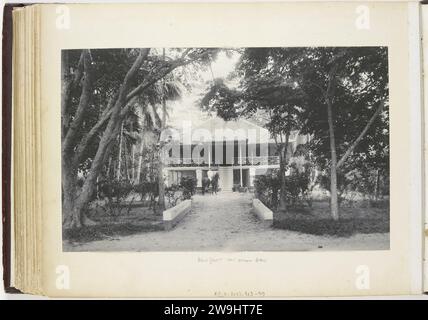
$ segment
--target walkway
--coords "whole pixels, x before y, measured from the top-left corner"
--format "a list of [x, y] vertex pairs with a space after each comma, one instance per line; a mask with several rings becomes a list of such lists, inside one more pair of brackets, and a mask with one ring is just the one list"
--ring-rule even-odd
[[67, 246], [67, 251], [295, 251], [318, 250], [350, 250], [373, 249], [388, 249], [388, 234], [382, 234], [356, 235], [349, 238], [340, 238], [320, 236], [315, 236], [271, 228], [262, 224], [250, 211], [251, 207], [251, 195], [244, 193], [222, 192], [216, 195], [206, 194], [205, 196], [197, 195], [193, 198], [192, 210], [174, 229], [167, 231], [150, 232], [87, 243], [79, 245]]

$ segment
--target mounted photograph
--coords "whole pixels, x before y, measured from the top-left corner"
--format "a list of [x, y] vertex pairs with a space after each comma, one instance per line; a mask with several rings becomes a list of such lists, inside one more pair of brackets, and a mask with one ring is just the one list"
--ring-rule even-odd
[[390, 250], [390, 148], [388, 47], [354, 47], [167, 48], [70, 49], [61, 51], [61, 130], [62, 248], [64, 252], [145, 251], [315, 251]]

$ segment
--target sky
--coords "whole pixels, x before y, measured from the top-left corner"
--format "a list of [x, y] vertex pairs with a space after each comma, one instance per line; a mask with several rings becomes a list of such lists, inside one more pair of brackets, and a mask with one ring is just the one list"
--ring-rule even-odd
[[207, 119], [207, 114], [201, 110], [201, 108], [197, 104], [207, 87], [206, 83], [213, 80], [213, 78], [226, 78], [233, 70], [240, 57], [239, 53], [235, 53], [230, 57], [226, 56], [225, 52], [221, 52], [216, 59], [211, 65], [213, 76], [209, 69], [205, 71], [201, 71], [200, 76], [202, 81], [195, 83], [192, 87], [191, 92], [185, 92], [181, 100], [171, 103], [171, 109], [170, 116], [168, 120], [168, 124], [174, 127], [181, 127], [181, 123], [183, 120], [192, 121], [192, 126], [196, 126]]

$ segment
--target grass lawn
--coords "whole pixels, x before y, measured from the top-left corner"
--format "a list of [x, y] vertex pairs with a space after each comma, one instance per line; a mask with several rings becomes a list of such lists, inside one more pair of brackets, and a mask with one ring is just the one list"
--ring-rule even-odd
[[287, 212], [274, 212], [273, 227], [287, 230], [316, 235], [329, 235], [347, 237], [357, 233], [361, 233], [365, 234], [372, 233], [388, 233], [390, 228], [389, 223], [389, 205], [385, 204], [374, 207], [369, 206], [368, 202], [360, 201], [351, 206], [342, 206], [339, 211], [340, 217], [338, 221], [334, 221], [331, 217], [329, 205], [328, 201], [314, 201], [312, 208], [304, 207], [306, 208], [291, 209]]
[[105, 239], [106, 238], [116, 236], [124, 236], [142, 232], [163, 230], [162, 217], [162, 212], [154, 213], [153, 210], [146, 207], [133, 207], [128, 214], [127, 210], [123, 210], [120, 215], [109, 215], [99, 207], [91, 209], [88, 215], [91, 220], [97, 223], [96, 225], [83, 227], [78, 229], [64, 230], [64, 240], [68, 240], [72, 242], [86, 242]]

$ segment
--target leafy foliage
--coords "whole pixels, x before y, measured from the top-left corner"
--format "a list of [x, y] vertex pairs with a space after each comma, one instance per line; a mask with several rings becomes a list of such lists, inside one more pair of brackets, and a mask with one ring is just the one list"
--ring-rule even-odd
[[[83, 210], [93, 199], [96, 183], [98, 179], [135, 180], [135, 147], [138, 142], [140, 134], [149, 132], [144, 124], [150, 123], [155, 131], [164, 128], [168, 110], [167, 101], [179, 99], [184, 91], [190, 88], [188, 80], [195, 73], [188, 70], [204, 69], [216, 56], [221, 49], [215, 48], [137, 48], [133, 49], [101, 49], [63, 50], [61, 71], [62, 87], [61, 111], [62, 119], [61, 133], [63, 146], [62, 155], [64, 163], [63, 190], [66, 195], [63, 197], [64, 227], [81, 227], [85, 216]], [[159, 203], [163, 202], [163, 196], [159, 196]], [[80, 178], [84, 179], [82, 184], [77, 183]]]
[[[227, 120], [239, 117], [253, 117], [267, 129], [275, 140], [280, 158], [280, 172], [275, 176], [269, 175], [259, 180], [259, 184], [270, 186], [265, 197], [270, 206], [276, 206], [278, 182], [284, 192], [280, 193], [281, 197], [287, 196], [287, 202], [296, 203], [303, 194], [308, 194], [305, 186], [310, 176], [296, 176], [304, 171], [293, 170], [290, 176], [285, 177], [285, 169], [291, 167], [287, 153], [287, 138], [294, 131], [311, 136], [305, 157], [316, 165], [325, 174], [320, 182], [326, 188], [330, 188], [328, 173], [332, 165], [332, 151], [336, 154], [337, 160], [341, 160], [338, 174], [340, 194], [349, 189], [366, 189], [366, 194], [380, 183], [373, 183], [373, 174], [363, 179], [369, 172], [385, 177], [389, 175], [389, 163], [388, 52], [386, 47], [297, 47], [293, 48], [247, 48], [241, 51], [240, 59], [233, 74], [236, 84], [216, 81], [203, 98], [201, 103], [203, 108], [213, 110], [220, 116]], [[329, 127], [327, 107], [331, 103], [333, 128]], [[335, 150], [332, 150], [330, 137], [334, 134]], [[371, 122], [372, 118], [383, 104], [380, 114]], [[367, 131], [363, 130], [370, 123]], [[308, 168], [311, 172], [315, 168]]]
[[[310, 198], [311, 184], [311, 164], [308, 162], [303, 165], [300, 169], [296, 163], [291, 163], [289, 166], [290, 174], [285, 176], [284, 186], [286, 194], [286, 198], [289, 206], [293, 208], [306, 204], [311, 206]], [[254, 182], [256, 196], [268, 207], [273, 210], [277, 210], [279, 198], [279, 193], [282, 185], [278, 169], [275, 169], [264, 175], [257, 176]]]
[[183, 191], [183, 198], [184, 200], [189, 199], [194, 195], [196, 188], [196, 186], [197, 182], [195, 178], [188, 176], [190, 177], [182, 176], [180, 182], [180, 186], [182, 187]]
[[388, 220], [384, 218], [354, 218], [352, 217], [336, 221], [329, 218], [324, 218], [320, 219], [303, 215], [291, 216], [285, 216], [280, 217], [279, 219], [274, 219], [274, 227], [281, 229], [316, 235], [326, 235], [340, 237], [349, 237], [357, 233], [363, 234], [376, 233], [386, 233], [390, 231]]
[[180, 188], [180, 186], [176, 185], [172, 185], [170, 186], [165, 188], [165, 197], [169, 206], [172, 207], [176, 206], [178, 202], [182, 200], [183, 197]]
[[277, 170], [273, 170], [268, 173], [264, 175], [258, 175], [254, 181], [255, 191], [256, 197], [260, 199], [265, 205], [271, 209], [275, 210], [277, 208], [278, 204], [279, 191], [281, 186], [281, 182]]
[[201, 102], [203, 109], [209, 111], [215, 109], [217, 115], [227, 121], [233, 120], [239, 117], [238, 104], [241, 100], [241, 95], [239, 91], [231, 89], [226, 85], [222, 79], [216, 79], [213, 84], [206, 93], [202, 99]]
[[127, 197], [133, 189], [132, 184], [127, 180], [111, 181], [107, 180], [99, 181], [99, 194], [102, 196], [115, 201], [118, 202], [122, 200], [127, 198]]
[[98, 183], [99, 196], [104, 197], [106, 200], [103, 206], [101, 206], [107, 214], [115, 216], [119, 216], [123, 213], [123, 209], [126, 209], [128, 213], [132, 207], [133, 197], [131, 203], [127, 203], [127, 206], [123, 206], [123, 204], [133, 190], [133, 185], [127, 180], [121, 180], [115, 181], [103, 180]]
[[158, 196], [158, 182], [156, 181], [144, 181], [134, 186], [134, 190], [138, 193], [139, 193], [141, 201], [145, 200], [148, 195], [150, 199], [152, 199]]

